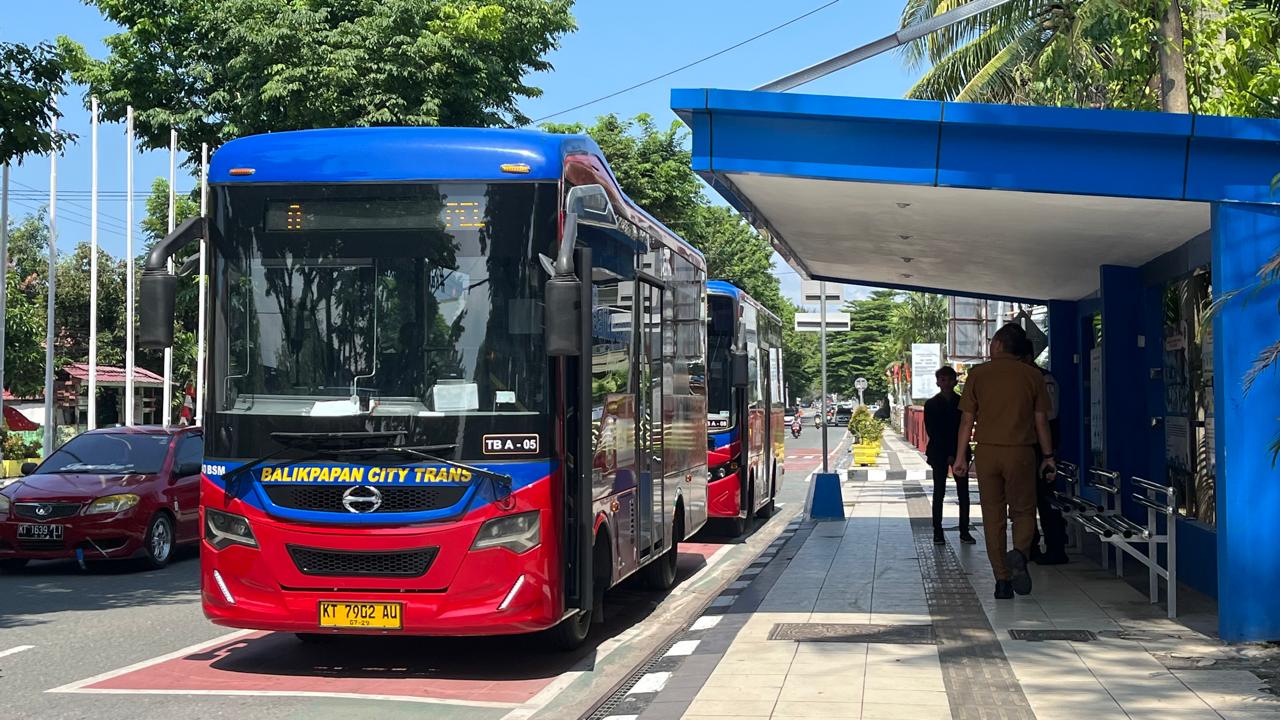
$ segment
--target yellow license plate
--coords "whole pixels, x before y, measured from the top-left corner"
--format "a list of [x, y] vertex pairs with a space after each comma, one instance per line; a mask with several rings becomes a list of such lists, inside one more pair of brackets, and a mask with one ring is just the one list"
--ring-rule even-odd
[[319, 606], [319, 623], [321, 627], [351, 628], [402, 629], [402, 604], [396, 603], [320, 601]]

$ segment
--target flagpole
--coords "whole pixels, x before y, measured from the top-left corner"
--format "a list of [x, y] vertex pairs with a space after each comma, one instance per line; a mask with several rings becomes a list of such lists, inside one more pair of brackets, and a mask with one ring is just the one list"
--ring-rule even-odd
[[[201, 237], [199, 254], [198, 299], [198, 323], [196, 357], [196, 377], [194, 419], [195, 425], [201, 425], [203, 417], [203, 404], [205, 380], [205, 355], [207, 312], [206, 301], [207, 268], [206, 263], [206, 240]], [[208, 143], [202, 143], [201, 150], [200, 195], [200, 217], [208, 217]]]
[[98, 318], [98, 252], [99, 210], [98, 201], [99, 179], [98, 134], [99, 114], [98, 99], [94, 96], [91, 100], [91, 206], [90, 237], [91, 248], [90, 269], [90, 304], [88, 364], [89, 370], [87, 409], [87, 429], [92, 430], [96, 428], [97, 406], [97, 358]]
[[126, 248], [126, 294], [125, 407], [125, 424], [132, 427], [135, 423], [135, 384], [134, 380], [135, 356], [134, 336], [135, 314], [135, 268], [136, 260], [133, 249], [133, 236], [134, 224], [133, 220], [134, 146], [133, 106], [126, 106], [126, 228], [125, 232]]
[[[49, 230], [49, 247], [47, 289], [46, 343], [44, 389], [44, 413], [43, 456], [46, 457], [52, 452], [55, 439], [54, 426], [55, 422], [54, 397], [55, 327], [56, 269], [56, 245], [57, 237], [56, 216], [57, 150], [53, 149], [50, 155], [50, 185], [48, 226]], [[50, 119], [50, 133], [57, 133], [57, 115], [55, 110]], [[56, 97], [50, 101], [52, 106], [56, 108]]]
[[[175, 227], [175, 205], [176, 201], [174, 184], [176, 175], [177, 129], [171, 129], [170, 138], [169, 161], [167, 233], [172, 233]], [[173, 365], [172, 345], [164, 349], [163, 369], [164, 381], [162, 397], [163, 414], [162, 419], [162, 425], [168, 427], [171, 423], [172, 399]], [[173, 273], [173, 261], [171, 257], [167, 262], [167, 269], [169, 273]]]
[[[4, 383], [5, 339], [5, 329], [6, 323], [3, 319], [7, 317], [8, 238], [8, 213], [10, 166], [6, 161], [0, 169], [0, 418], [3, 418], [4, 401], [3, 396]], [[3, 461], [3, 447], [0, 443], [0, 461]]]

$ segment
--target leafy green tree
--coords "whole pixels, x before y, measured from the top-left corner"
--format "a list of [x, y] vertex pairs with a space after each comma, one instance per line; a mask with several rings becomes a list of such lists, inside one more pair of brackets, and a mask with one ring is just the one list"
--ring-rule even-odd
[[[909, 66], [926, 70], [907, 95], [922, 98], [1042, 105], [1157, 110], [1235, 115], [1280, 116], [1280, 52], [1280, 3], [1268, 0], [1016, 0], [908, 45], [904, 56]], [[961, 4], [947, 0], [906, 0], [902, 24], [915, 24]]]
[[0, 42], [0, 130], [0, 164], [19, 162], [28, 154], [44, 154], [61, 148], [72, 136], [65, 132], [52, 130], [51, 124], [54, 117], [62, 117], [52, 99], [62, 94], [66, 74], [65, 57], [52, 44], [42, 43], [32, 46], [9, 42]]
[[[91, 246], [86, 242], [80, 242], [72, 253], [59, 259], [57, 270], [57, 291], [55, 299], [55, 309], [57, 366], [75, 362], [88, 362], [90, 311], [90, 272]], [[98, 271], [98, 362], [102, 365], [123, 365], [126, 329], [124, 314], [125, 302], [125, 264], [99, 248]]]
[[71, 59], [72, 77], [99, 97], [105, 120], [119, 121], [130, 103], [137, 109], [135, 122], [143, 148], [167, 147], [170, 127], [179, 127], [182, 147], [195, 151], [203, 141], [215, 146], [240, 135], [322, 127], [397, 125], [517, 126], [529, 121], [518, 109], [518, 99], [538, 96], [542, 91], [524, 82], [530, 73], [551, 69], [544, 56], [558, 46], [559, 38], [574, 29], [570, 0], [137, 0], [87, 0], [124, 31], [106, 38], [109, 57], [97, 61], [71, 40], [60, 37], [60, 44]]
[[784, 330], [784, 380], [794, 396], [810, 392], [815, 375], [816, 343], [793, 331], [795, 308], [782, 294], [768, 242], [736, 213], [727, 207], [711, 205], [703, 190], [703, 184], [692, 170], [689, 151], [685, 149], [687, 134], [676, 120], [663, 129], [647, 113], [626, 120], [612, 114], [599, 117], [594, 125], [570, 124], [543, 124], [545, 131], [589, 135], [598, 143], [626, 195], [705, 254], [709, 278], [726, 280], [746, 291], [782, 319]]
[[[181, 387], [194, 383], [196, 375], [196, 343], [198, 328], [198, 275], [194, 274], [179, 277], [175, 308], [175, 320], [173, 354], [173, 381]], [[169, 185], [165, 178], [155, 178], [145, 204], [145, 215], [140, 224], [144, 240], [144, 253], [136, 259], [136, 271], [140, 277], [146, 253], [167, 234]], [[187, 219], [199, 215], [199, 203], [196, 197], [179, 194], [175, 199], [175, 226]], [[136, 357], [139, 365], [159, 374], [163, 374], [163, 352], [158, 350], [139, 350]], [[194, 245], [175, 259], [175, 265], [181, 265], [184, 259], [199, 252]], [[174, 392], [175, 409], [181, 405], [181, 393]]]
[[889, 333], [881, 347], [881, 363], [885, 368], [894, 363], [902, 363], [909, 366], [911, 361], [911, 346], [915, 343], [945, 343], [949, 309], [945, 296], [919, 292], [909, 292], [901, 296], [893, 308]]
[[850, 314], [850, 331], [842, 333], [831, 333], [828, 337], [828, 389], [844, 396], [856, 396], [854, 384], [857, 378], [862, 377], [868, 381], [868, 391], [863, 395], [867, 400], [884, 395], [888, 390], [883, 361], [883, 346], [891, 334], [896, 303], [896, 291], [876, 290], [867, 298], [845, 302], [842, 311]]
[[41, 210], [28, 216], [16, 224], [11, 220], [9, 231], [9, 258], [10, 268], [6, 269], [6, 282], [5, 387], [19, 396], [37, 395], [43, 386], [44, 350], [48, 265], [48, 248], [49, 234], [45, 212]]

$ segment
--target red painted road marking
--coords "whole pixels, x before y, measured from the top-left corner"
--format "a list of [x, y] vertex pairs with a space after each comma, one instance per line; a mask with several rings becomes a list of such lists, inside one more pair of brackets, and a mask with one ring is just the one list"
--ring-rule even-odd
[[[575, 671], [586, 650], [575, 654], [547, 653], [534, 638], [343, 638], [329, 644], [302, 644], [290, 634], [244, 631], [51, 690], [57, 692], [132, 694], [249, 695], [362, 698], [531, 710], [552, 700], [555, 692], [543, 692]], [[719, 543], [687, 542], [679, 545], [678, 568], [686, 579], [718, 561], [716, 554], [728, 546]], [[594, 650], [596, 663], [616, 646], [611, 638]], [[504, 657], [504, 663], [494, 664], [494, 656]]]

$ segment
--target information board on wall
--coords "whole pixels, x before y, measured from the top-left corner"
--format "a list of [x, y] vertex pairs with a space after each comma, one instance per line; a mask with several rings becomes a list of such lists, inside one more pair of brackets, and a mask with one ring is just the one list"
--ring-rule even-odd
[[1090, 352], [1090, 413], [1091, 447], [1095, 452], [1102, 452], [1104, 448], [1103, 386], [1102, 367], [1102, 347], [1095, 347]]
[[932, 397], [938, 390], [935, 378], [935, 373], [941, 366], [941, 345], [936, 343], [913, 343], [911, 347], [912, 359], [912, 372], [911, 393], [912, 399], [926, 399]]

